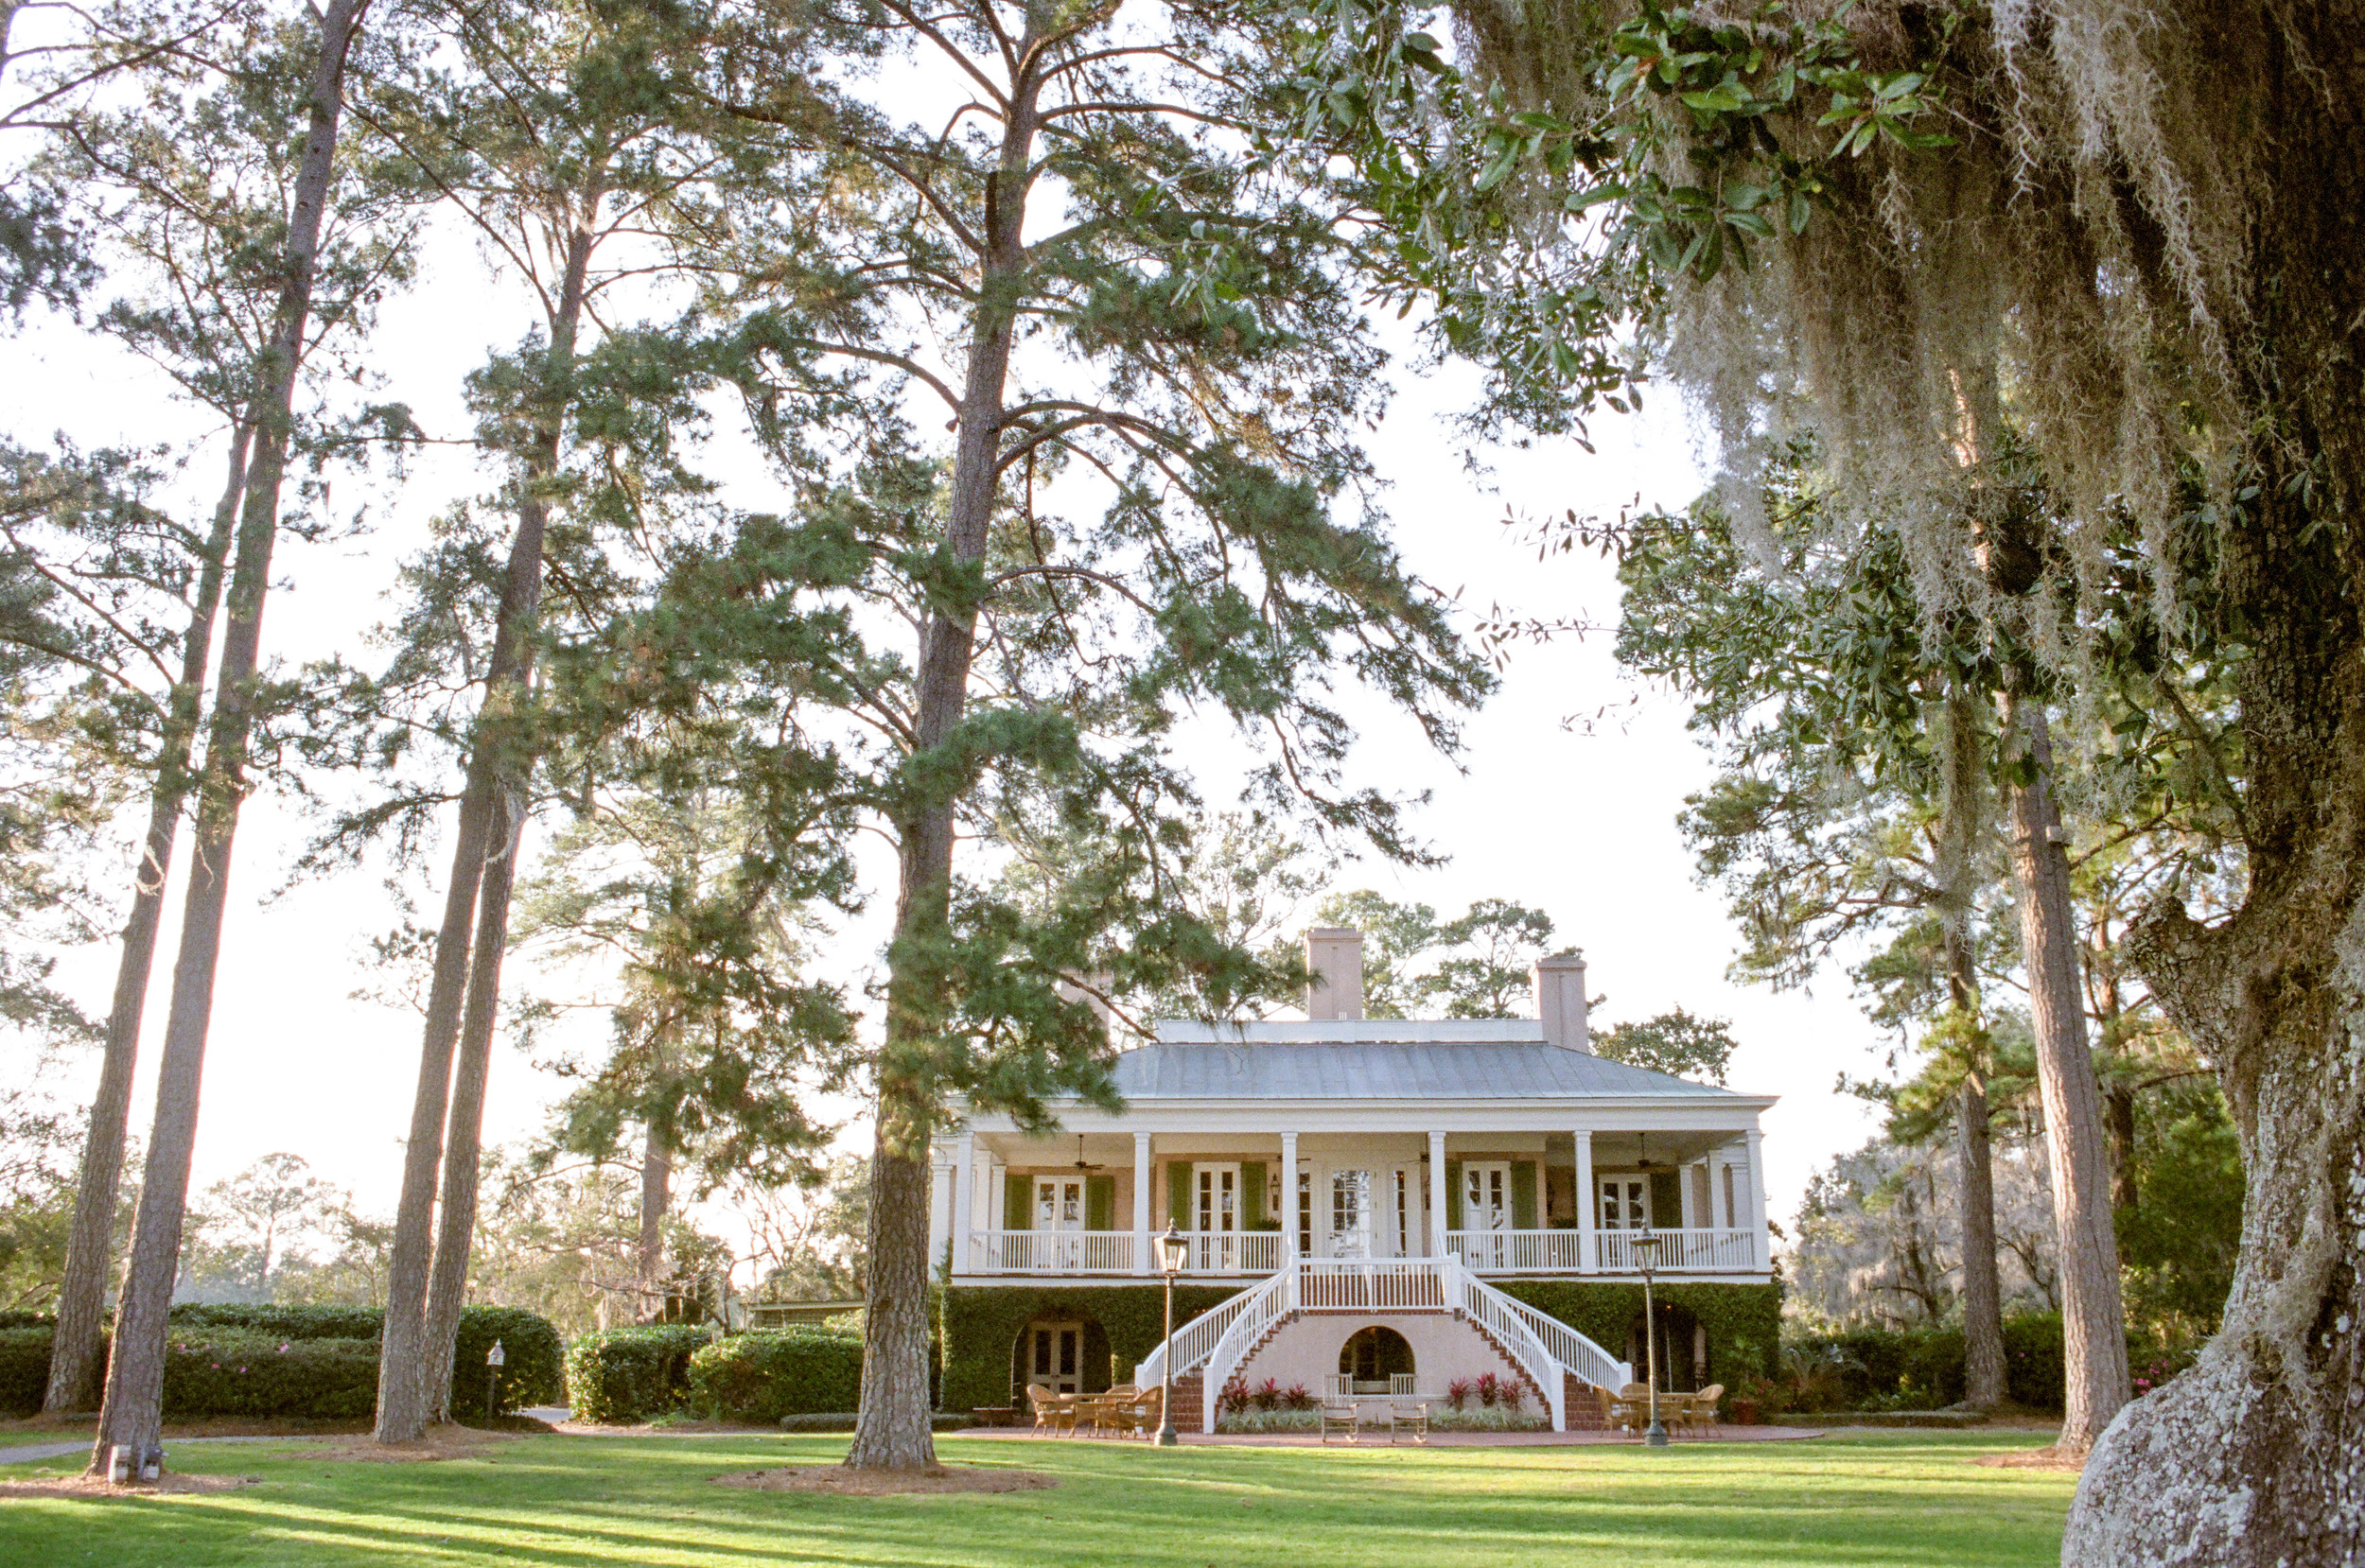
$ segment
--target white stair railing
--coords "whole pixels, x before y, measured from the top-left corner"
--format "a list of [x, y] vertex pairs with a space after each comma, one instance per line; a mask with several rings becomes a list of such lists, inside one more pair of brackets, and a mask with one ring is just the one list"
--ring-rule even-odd
[[1515, 1311], [1513, 1299], [1480, 1281], [1459, 1263], [1449, 1258], [1438, 1262], [1445, 1273], [1448, 1297], [1470, 1319], [1483, 1327], [1534, 1385], [1545, 1399], [1553, 1431], [1566, 1431], [1564, 1368], [1522, 1315]]
[[1586, 1383], [1614, 1390], [1632, 1379], [1628, 1365], [1615, 1359], [1597, 1343], [1549, 1315], [1474, 1278], [1470, 1282], [1487, 1297], [1495, 1298], [1532, 1331], [1561, 1368]]
[[1167, 1363], [1171, 1360], [1174, 1375], [1181, 1376], [1205, 1362], [1227, 1329], [1261, 1286], [1241, 1292], [1175, 1330], [1171, 1339], [1164, 1342], [1135, 1367], [1134, 1382], [1143, 1388], [1164, 1382]]
[[1281, 1270], [1240, 1298], [1241, 1305], [1210, 1352], [1203, 1370], [1203, 1432], [1214, 1433], [1221, 1389], [1268, 1328], [1299, 1310], [1299, 1269], [1292, 1267]]

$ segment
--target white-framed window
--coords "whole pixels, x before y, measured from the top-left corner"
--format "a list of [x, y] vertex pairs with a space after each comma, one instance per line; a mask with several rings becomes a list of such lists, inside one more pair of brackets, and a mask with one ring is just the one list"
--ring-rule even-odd
[[1193, 1209], [1194, 1228], [1201, 1234], [1230, 1234], [1239, 1230], [1240, 1167], [1236, 1162], [1225, 1163], [1200, 1163], [1194, 1166]]
[[1086, 1228], [1085, 1184], [1081, 1176], [1039, 1176], [1035, 1183], [1035, 1209], [1033, 1228], [1042, 1231], [1079, 1231]]

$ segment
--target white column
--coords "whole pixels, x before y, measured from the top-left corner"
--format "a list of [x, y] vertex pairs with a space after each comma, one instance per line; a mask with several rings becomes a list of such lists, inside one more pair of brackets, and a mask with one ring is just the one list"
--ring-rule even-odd
[[1576, 1198], [1579, 1244], [1579, 1272], [1594, 1273], [1596, 1258], [1595, 1229], [1598, 1217], [1598, 1197], [1596, 1193], [1592, 1151], [1592, 1131], [1581, 1127], [1574, 1131]]
[[968, 1272], [970, 1262], [970, 1237], [974, 1225], [974, 1134], [965, 1126], [957, 1135], [955, 1143], [955, 1190], [952, 1207], [953, 1237], [953, 1271], [956, 1275]]
[[929, 1265], [931, 1275], [947, 1262], [953, 1224], [953, 1182], [954, 1167], [951, 1150], [939, 1141], [932, 1150], [930, 1196]]
[[1771, 1265], [1770, 1234], [1766, 1206], [1761, 1131], [1752, 1126], [1745, 1134], [1748, 1194], [1742, 1224], [1755, 1230], [1753, 1263], [1759, 1270], [1768, 1270]]
[[1150, 1244], [1152, 1167], [1151, 1135], [1144, 1130], [1133, 1134], [1134, 1145], [1132, 1221], [1134, 1271], [1138, 1276], [1157, 1273]]
[[1442, 1259], [1449, 1254], [1445, 1233], [1447, 1216], [1445, 1158], [1445, 1133], [1433, 1129], [1428, 1135], [1429, 1159], [1428, 1198], [1428, 1230], [1431, 1256]]
[[1698, 1215], [1696, 1205], [1696, 1179], [1694, 1162], [1687, 1162], [1680, 1167], [1680, 1204], [1679, 1211], [1682, 1227], [1687, 1229], [1699, 1228], [1703, 1223]]
[[1298, 1262], [1298, 1134], [1291, 1129], [1281, 1132], [1282, 1154], [1281, 1162], [1282, 1255], [1285, 1267]]

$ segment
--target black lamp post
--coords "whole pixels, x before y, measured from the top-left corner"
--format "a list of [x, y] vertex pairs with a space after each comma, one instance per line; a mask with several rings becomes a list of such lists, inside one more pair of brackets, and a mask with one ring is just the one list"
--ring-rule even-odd
[[488, 1431], [492, 1428], [497, 1411], [496, 1381], [499, 1368], [505, 1364], [505, 1353], [500, 1341], [497, 1338], [487, 1354], [487, 1397], [486, 1424]]
[[1174, 1281], [1183, 1265], [1187, 1249], [1187, 1241], [1171, 1222], [1168, 1230], [1157, 1240], [1158, 1262], [1165, 1281], [1165, 1339], [1162, 1354], [1162, 1426], [1156, 1439], [1157, 1447], [1177, 1446], [1180, 1439], [1174, 1424], [1172, 1406], [1172, 1376], [1173, 1295]]
[[1650, 1421], [1645, 1437], [1647, 1447], [1669, 1447], [1670, 1437], [1660, 1419], [1658, 1397], [1657, 1340], [1653, 1290], [1653, 1276], [1662, 1242], [1654, 1232], [1645, 1231], [1633, 1237], [1630, 1245], [1645, 1286], [1646, 1306], [1645, 1318], [1646, 1360], [1648, 1371]]

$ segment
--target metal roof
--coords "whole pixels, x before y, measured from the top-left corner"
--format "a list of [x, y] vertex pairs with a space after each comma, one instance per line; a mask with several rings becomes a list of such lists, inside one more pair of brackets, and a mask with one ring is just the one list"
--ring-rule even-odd
[[[1412, 1101], [1651, 1096], [1729, 1097], [1732, 1091], [1548, 1044], [1540, 1038], [1304, 1039], [1235, 1037], [1235, 1043], [1160, 1039], [1119, 1054], [1114, 1066], [1115, 1088], [1129, 1102], [1203, 1099], [1354, 1100]], [[1406, 1033], [1408, 1025], [1388, 1020], [1388, 1033]], [[1533, 1020], [1526, 1020], [1531, 1035], [1541, 1034]]]

